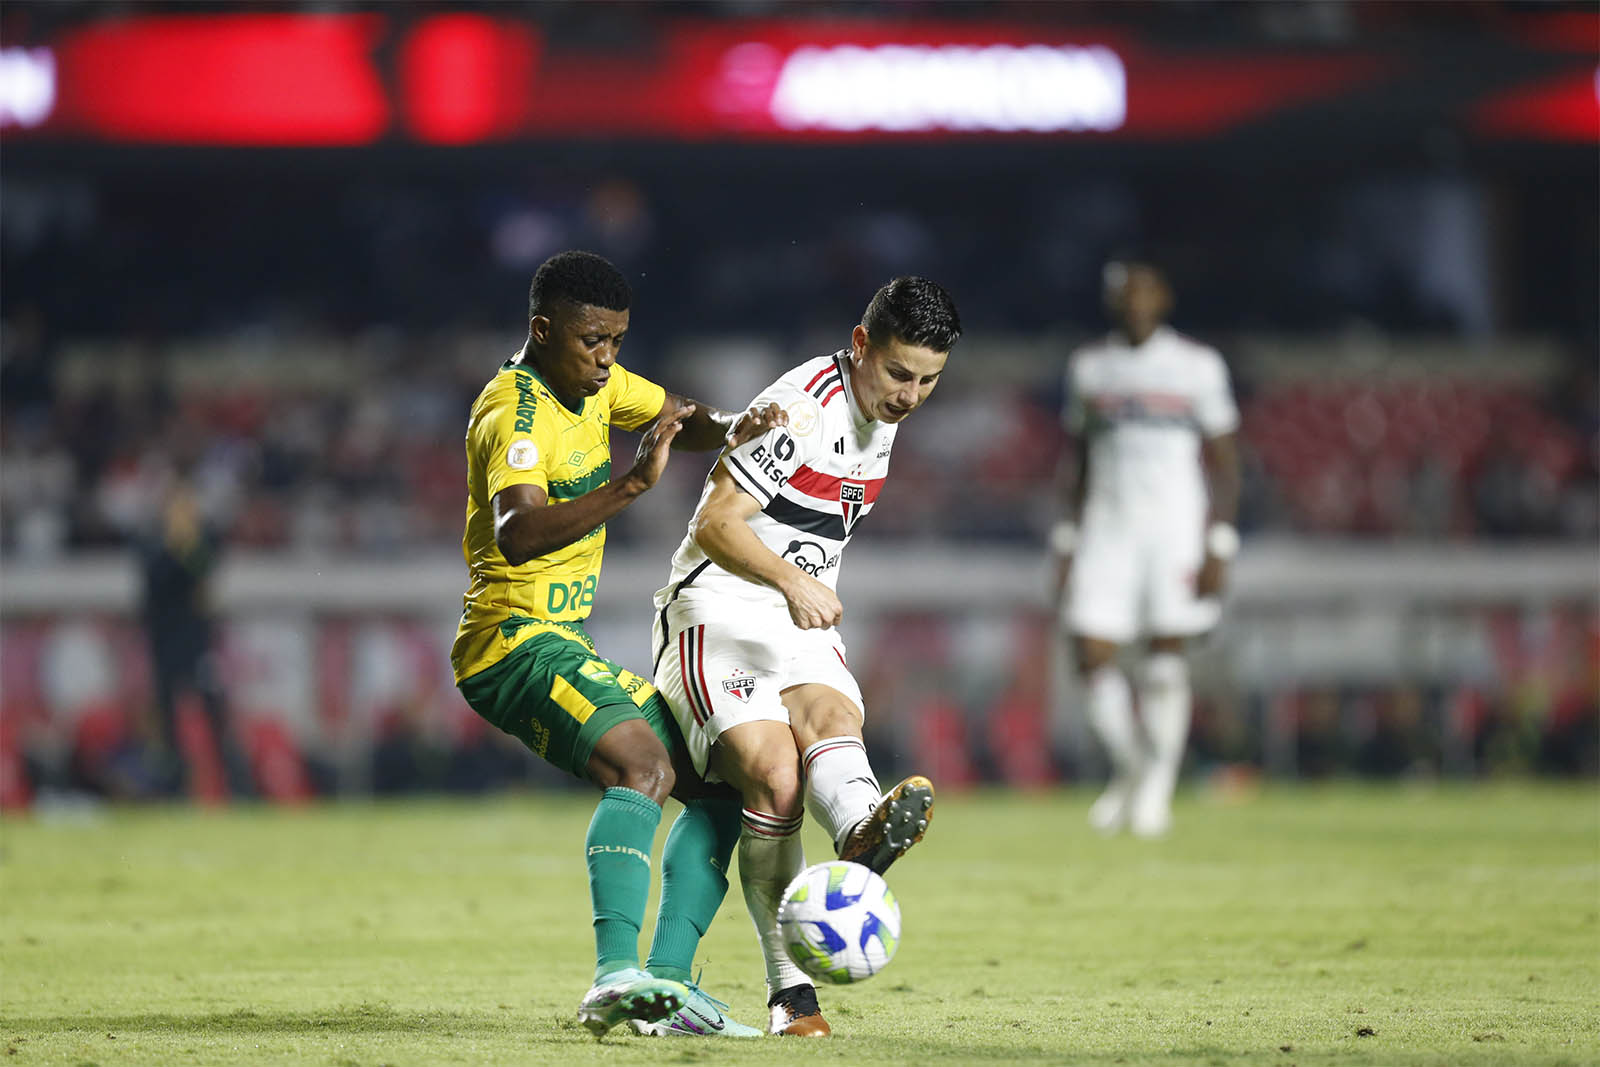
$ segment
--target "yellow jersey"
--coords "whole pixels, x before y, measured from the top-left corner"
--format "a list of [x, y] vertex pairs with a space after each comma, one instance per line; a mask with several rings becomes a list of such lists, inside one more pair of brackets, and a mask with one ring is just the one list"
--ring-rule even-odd
[[546, 491], [549, 505], [575, 499], [608, 483], [610, 475], [609, 431], [612, 424], [631, 431], [655, 419], [665, 403], [665, 390], [615, 363], [606, 386], [575, 409], [567, 407], [549, 390], [531, 363], [507, 361], [481, 392], [471, 411], [466, 438], [468, 498], [462, 546], [471, 579], [450, 659], [457, 682], [492, 666], [535, 632], [565, 631], [591, 614], [605, 542], [604, 525], [568, 545], [514, 567], [496, 546], [491, 501], [498, 492], [514, 484], [536, 484]]

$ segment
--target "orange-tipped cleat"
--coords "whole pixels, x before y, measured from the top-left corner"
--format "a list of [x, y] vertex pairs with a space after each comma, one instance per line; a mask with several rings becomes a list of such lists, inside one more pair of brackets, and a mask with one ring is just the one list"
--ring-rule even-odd
[[839, 850], [839, 859], [864, 865], [880, 875], [913, 845], [922, 839], [932, 816], [934, 792], [932, 783], [925, 777], [914, 775], [904, 780], [883, 796], [874, 810], [850, 831]]
[[782, 1036], [827, 1037], [831, 1035], [831, 1028], [820, 1012], [814, 986], [808, 984], [788, 987], [770, 999], [771, 1019], [769, 1033]]

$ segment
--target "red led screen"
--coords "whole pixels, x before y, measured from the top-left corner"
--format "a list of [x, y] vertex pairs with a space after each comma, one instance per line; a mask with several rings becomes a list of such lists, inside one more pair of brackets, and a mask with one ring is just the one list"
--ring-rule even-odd
[[453, 14], [426, 18], [407, 34], [400, 53], [400, 90], [405, 126], [420, 141], [439, 144], [465, 144], [512, 137], [523, 133], [536, 100], [534, 82], [540, 39], [530, 25], [473, 14]]
[[1474, 113], [1479, 130], [1503, 137], [1528, 140], [1551, 140], [1594, 143], [1600, 140], [1600, 67], [1592, 70], [1559, 77], [1500, 94], [1481, 103]]
[[932, 20], [721, 20], [664, 18], [646, 37], [617, 44], [550, 45], [535, 22], [490, 8], [406, 17], [396, 7], [367, 14], [228, 14], [109, 18], [62, 30], [54, 40], [0, 48], [0, 126], [11, 136], [169, 144], [357, 146], [384, 140], [456, 146], [531, 138], [816, 141], [998, 137], [1114, 137], [1153, 141], [1219, 136], [1258, 124], [1316, 135], [1317, 107], [1336, 109], [1346, 133], [1390, 119], [1388, 100], [1426, 99], [1435, 111], [1408, 122], [1467, 122], [1486, 136], [1592, 141], [1598, 137], [1592, 53], [1581, 48], [1584, 27], [1600, 27], [1593, 17], [1534, 23], [1499, 84], [1514, 86], [1485, 101], [1448, 51], [1431, 57], [1411, 49], [1222, 50], [1154, 42], [1124, 30]]
[[58, 50], [58, 99], [53, 124], [64, 130], [118, 140], [200, 144], [271, 145], [344, 145], [369, 143], [382, 135], [389, 124], [389, 107], [370, 55], [385, 26], [379, 16], [307, 16], [285, 14], [193, 17], [152, 17], [107, 21], [70, 33]]

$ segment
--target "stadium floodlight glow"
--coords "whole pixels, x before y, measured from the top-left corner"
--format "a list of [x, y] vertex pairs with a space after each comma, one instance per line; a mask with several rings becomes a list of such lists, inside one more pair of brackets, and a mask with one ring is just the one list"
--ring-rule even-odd
[[1014, 132], [1110, 131], [1122, 127], [1126, 116], [1126, 73], [1120, 57], [1106, 46], [993, 45], [983, 46], [952, 45], [802, 46], [787, 56], [768, 107], [774, 120], [787, 129], [911, 132], [932, 130]]
[[0, 48], [0, 126], [15, 124], [30, 128], [40, 125], [49, 118], [56, 102], [56, 66], [54, 54], [47, 48]]

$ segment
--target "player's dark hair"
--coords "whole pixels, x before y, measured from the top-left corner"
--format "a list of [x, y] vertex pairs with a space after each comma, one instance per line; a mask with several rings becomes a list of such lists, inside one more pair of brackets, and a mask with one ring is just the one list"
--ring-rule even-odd
[[937, 352], [949, 352], [961, 335], [960, 318], [952, 299], [945, 289], [931, 280], [913, 276], [903, 276], [893, 280], [878, 290], [863, 313], [862, 322], [871, 341], [876, 344], [895, 338], [907, 344], [928, 348]]
[[617, 311], [628, 310], [631, 302], [631, 288], [623, 274], [608, 260], [594, 253], [583, 251], [565, 251], [549, 258], [535, 272], [529, 290], [528, 317], [546, 313], [552, 304], [561, 300]]
[[1146, 249], [1122, 249], [1108, 257], [1102, 270], [1103, 289], [1109, 290], [1114, 283], [1119, 284], [1133, 270], [1144, 270], [1153, 273], [1166, 284], [1170, 285], [1170, 275], [1161, 258]]

